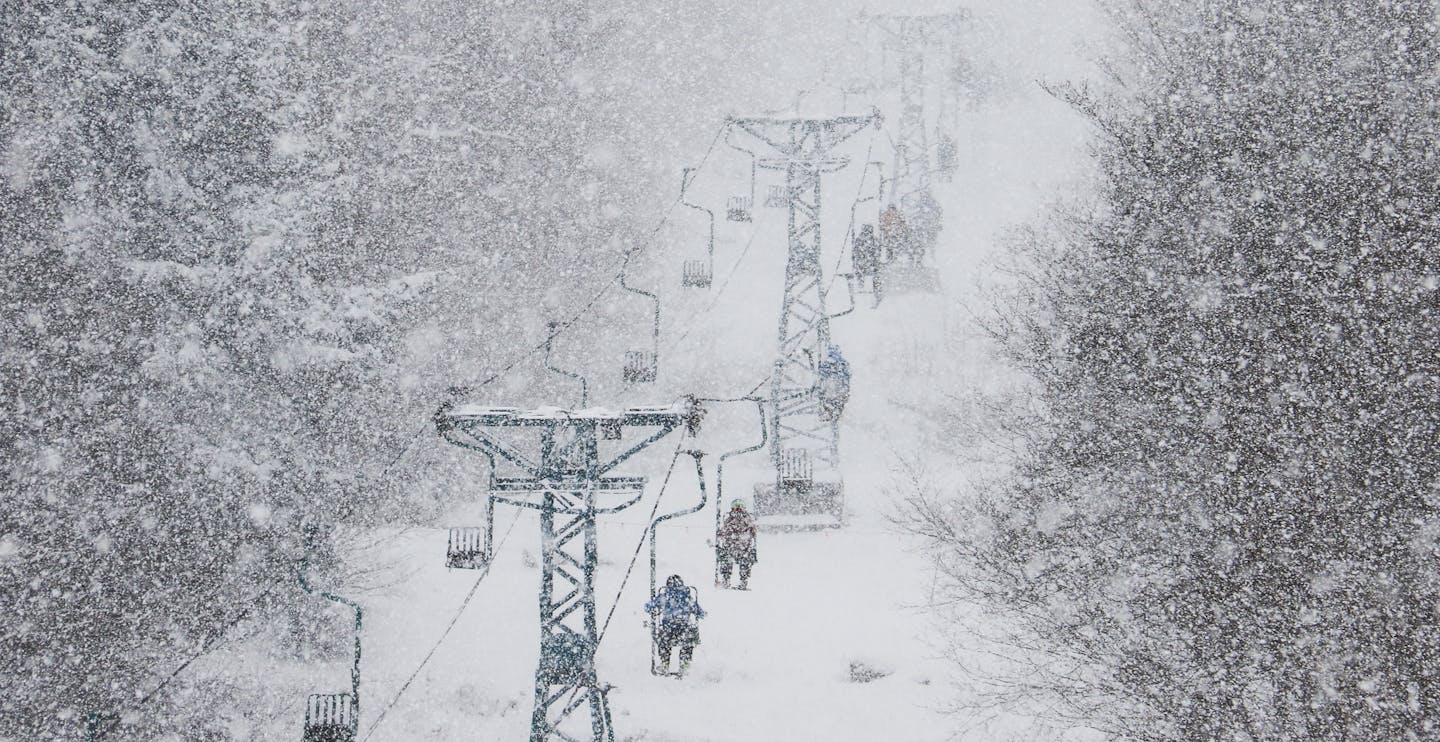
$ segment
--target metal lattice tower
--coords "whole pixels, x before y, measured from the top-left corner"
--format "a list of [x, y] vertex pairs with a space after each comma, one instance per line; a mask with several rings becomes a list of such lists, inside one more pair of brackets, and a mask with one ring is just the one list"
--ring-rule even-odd
[[[778, 333], [778, 351], [771, 383], [769, 414], [772, 422], [771, 459], [776, 469], [775, 492], [768, 508], [757, 493], [756, 510], [778, 512], [806, 512], [814, 509], [799, 501], [810, 497], [809, 483], [816, 471], [834, 480], [838, 499], [839, 465], [837, 421], [823, 419], [817, 394], [817, 366], [830, 344], [829, 316], [825, 304], [826, 287], [821, 260], [821, 175], [843, 168], [847, 161], [832, 158], [832, 151], [842, 142], [879, 121], [878, 114], [863, 116], [811, 119], [731, 118], [730, 123], [772, 148], [779, 156], [757, 160], [762, 168], [784, 170], [788, 197], [788, 255]], [[787, 478], [806, 481], [803, 491], [787, 484]]]
[[885, 37], [881, 44], [898, 55], [896, 84], [900, 97], [900, 111], [896, 139], [897, 154], [890, 197], [891, 201], [906, 203], [910, 195], [926, 191], [930, 188], [931, 154], [927, 137], [925, 95], [926, 86], [925, 65], [927, 53], [937, 48], [946, 49], [957, 39], [969, 17], [967, 13], [957, 12], [926, 16], [878, 15], [864, 18]]
[[[542, 565], [539, 605], [541, 634], [530, 742], [550, 740], [614, 742], [607, 697], [608, 687], [598, 682], [594, 657], [599, 641], [594, 582], [597, 559], [596, 516], [620, 511], [639, 501], [646, 480], [642, 477], [605, 476], [611, 469], [695, 418], [694, 410], [686, 407], [631, 408], [622, 413], [603, 411], [570, 412], [551, 408], [525, 412], [510, 408], [468, 406], [442, 410], [436, 417], [437, 429], [448, 442], [500, 458], [519, 469], [525, 476], [493, 478], [492, 501], [536, 510], [540, 512]], [[602, 441], [621, 441], [625, 428], [654, 428], [648, 436], [612, 454], [602, 454]], [[577, 711], [588, 708], [589, 732]], [[499, 436], [505, 428], [513, 434], [503, 441]], [[524, 434], [538, 432], [538, 442]], [[538, 461], [530, 452], [538, 446]]]

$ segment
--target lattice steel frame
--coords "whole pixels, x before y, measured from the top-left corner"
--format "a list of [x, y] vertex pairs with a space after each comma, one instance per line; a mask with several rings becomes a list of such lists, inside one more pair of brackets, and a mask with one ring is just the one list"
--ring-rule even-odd
[[931, 159], [925, 121], [925, 61], [927, 52], [937, 46], [948, 48], [962, 31], [962, 24], [970, 18], [966, 13], [947, 13], [927, 16], [910, 16], [892, 15], [868, 16], [867, 20], [885, 36], [882, 42], [888, 51], [893, 51], [898, 55], [897, 66], [900, 112], [896, 137], [897, 154], [890, 200], [906, 205], [910, 196], [930, 188]]
[[[597, 562], [596, 516], [624, 510], [639, 500], [646, 480], [641, 477], [606, 477], [607, 472], [687, 422], [687, 411], [675, 407], [631, 408], [622, 413], [570, 414], [560, 411], [522, 413], [512, 408], [461, 407], [437, 414], [439, 433], [450, 443], [504, 459], [527, 476], [495, 478], [493, 501], [539, 510], [541, 525], [542, 576], [538, 603], [541, 633], [530, 741], [561, 740], [575, 742], [577, 721], [565, 724], [580, 707], [589, 706], [591, 741], [614, 742], [606, 686], [599, 683], [593, 658], [598, 645], [594, 575]], [[659, 428], [655, 432], [613, 456], [602, 456], [599, 441], [627, 427]], [[527, 456], [520, 445], [498, 439], [499, 428], [531, 428], [539, 431], [539, 461]], [[596, 499], [605, 494], [621, 501], [603, 508]]]
[[820, 119], [731, 118], [730, 123], [777, 151], [780, 157], [759, 159], [760, 167], [785, 171], [788, 200], [788, 256], [778, 332], [778, 347], [769, 403], [772, 424], [771, 459], [776, 469], [776, 494], [785, 492], [781, 480], [781, 456], [784, 451], [800, 449], [810, 451], [820, 471], [827, 470], [834, 479], [839, 480], [838, 421], [822, 419], [817, 394], [817, 366], [830, 343], [829, 317], [825, 303], [826, 288], [821, 260], [822, 174], [840, 169], [847, 162], [830, 158], [833, 149], [868, 126], [879, 124], [878, 114]]

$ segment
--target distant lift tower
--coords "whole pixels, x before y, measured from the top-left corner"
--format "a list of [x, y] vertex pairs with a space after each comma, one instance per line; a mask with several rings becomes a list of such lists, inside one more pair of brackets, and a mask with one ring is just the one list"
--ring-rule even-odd
[[843, 512], [843, 483], [839, 469], [838, 421], [825, 413], [820, 394], [818, 367], [830, 347], [829, 317], [825, 303], [826, 286], [821, 261], [821, 175], [843, 168], [848, 161], [831, 156], [836, 147], [868, 126], [879, 126], [879, 114], [817, 119], [730, 118], [729, 123], [770, 147], [779, 156], [757, 159], [760, 167], [785, 171], [788, 206], [788, 255], [778, 333], [778, 353], [771, 381], [769, 416], [772, 422], [771, 457], [775, 470], [774, 484], [757, 486], [754, 505], [758, 516], [773, 521], [769, 516], [832, 516], [829, 522], [815, 523], [801, 518], [795, 525], [838, 525]]
[[[604, 476], [613, 468], [683, 425], [698, 420], [694, 406], [681, 406], [630, 408], [621, 413], [599, 410], [569, 411], [546, 407], [525, 413], [514, 408], [469, 406], [442, 408], [436, 416], [437, 432], [450, 443], [510, 462], [524, 476], [494, 477], [492, 501], [540, 511], [542, 568], [539, 604], [541, 633], [530, 741], [552, 740], [614, 742], [605, 684], [598, 682], [594, 659], [598, 643], [594, 578], [597, 561], [596, 516], [620, 511], [639, 501], [646, 480], [642, 477]], [[649, 428], [649, 434], [625, 447], [622, 442], [626, 428]], [[576, 712], [583, 707], [589, 710], [589, 730]], [[538, 448], [538, 460], [530, 451]]]
[[882, 34], [884, 48], [897, 54], [897, 66], [900, 112], [896, 137], [897, 153], [890, 200], [909, 207], [911, 199], [930, 189], [931, 162], [926, 130], [925, 92], [926, 88], [925, 60], [927, 52], [937, 47], [946, 48], [958, 39], [969, 16], [964, 11], [944, 14], [919, 16], [887, 15], [862, 16], [861, 20], [866, 21]]

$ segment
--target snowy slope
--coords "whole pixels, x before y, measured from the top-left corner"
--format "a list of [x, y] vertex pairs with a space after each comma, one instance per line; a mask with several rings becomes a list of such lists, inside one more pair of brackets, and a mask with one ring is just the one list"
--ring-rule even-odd
[[[885, 406], [883, 388], [858, 394], [845, 441], [851, 522], [843, 531], [761, 535], [761, 559], [748, 592], [718, 590], [712, 586], [711, 509], [661, 528], [659, 577], [676, 572], [700, 587], [700, 600], [710, 615], [702, 624], [703, 640], [690, 676], [680, 680], [649, 675], [647, 629], [642, 625], [648, 566], [642, 551], [596, 661], [603, 681], [616, 686], [610, 697], [619, 740], [805, 740], [946, 739], [950, 726], [934, 712], [946, 701], [945, 668], [926, 645], [926, 601], [933, 576], [924, 557], [885, 521], [890, 465], [885, 426], [871, 427]], [[528, 734], [538, 629], [534, 599], [538, 583], [538, 524], [533, 513], [500, 512], [496, 534], [508, 533], [495, 565], [440, 651], [387, 717], [372, 739], [523, 739]], [[394, 539], [379, 561], [414, 570], [403, 584], [370, 599], [366, 638], [366, 728], [441, 634], [477, 575], [443, 568], [444, 531], [416, 530]], [[644, 526], [659, 472], [645, 501], [601, 527], [600, 607], [602, 618], [609, 609]], [[879, 331], [904, 312], [913, 316], [938, 301], [916, 297], [855, 318]], [[699, 497], [692, 474], [681, 466], [661, 510], [679, 509]], [[872, 376], [879, 357], [861, 352], [855, 358], [857, 379]], [[745, 492], [746, 470], [737, 466], [726, 497]], [[852, 670], [872, 668], [888, 675], [866, 683], [852, 679]]]
[[[942, 295], [892, 295], [877, 309], [862, 308], [836, 321], [833, 332], [852, 363], [856, 383], [841, 431], [849, 520], [844, 530], [761, 535], [761, 558], [748, 593], [713, 588], [712, 508], [660, 528], [659, 579], [676, 572], [698, 587], [708, 613], [692, 673], [682, 680], [650, 676], [643, 613], [649, 569], [643, 548], [623, 593], [619, 586], [638, 546], [675, 439], [664, 440], [629, 469], [652, 478], [645, 500], [601, 524], [598, 590], [601, 618], [619, 601], [596, 660], [601, 680], [614, 686], [610, 698], [618, 740], [921, 740], [1061, 737], [1064, 733], [1019, 717], [962, 718], [941, 713], [967, 681], [940, 653], [925, 605], [933, 598], [934, 572], [920, 545], [888, 522], [904, 494], [901, 471], [918, 460], [945, 487], [963, 491], [967, 478], [989, 464], [951, 459], [947, 430], [932, 411], [950, 395], [1005, 384], [967, 307], [977, 306], [976, 286], [989, 281], [986, 265], [1004, 228], [1028, 218], [1075, 170], [1083, 129], [1057, 117], [1057, 102], [1029, 97], [967, 117], [961, 173], [941, 190], [947, 225], [937, 252], [944, 288]], [[488, 574], [444, 569], [442, 528], [380, 534], [383, 546], [366, 555], [387, 587], [366, 592], [361, 737], [376, 740], [511, 740], [528, 738], [537, 650], [538, 524], [534, 513], [502, 509], [495, 522], [502, 545]], [[784, 228], [783, 212], [758, 210], [754, 225], [720, 224], [715, 285], [729, 284], [724, 292], [668, 293], [658, 390], [628, 390], [620, 404], [665, 403], [677, 391], [740, 394], [769, 372], [783, 256], [773, 243]], [[236, 736], [270, 740], [298, 736], [304, 693], [341, 691], [349, 684], [345, 662], [298, 666], [239, 647], [207, 659], [208, 671], [264, 686], [273, 716], [256, 728], [237, 724]], [[714, 454], [753, 440], [752, 411], [716, 410], [716, 432], [707, 436], [710, 508], [714, 506]], [[746, 495], [767, 465], [763, 452], [734, 462], [724, 482], [725, 499]], [[662, 502], [661, 512], [693, 505], [700, 493], [685, 458]], [[836, 245], [847, 225], [839, 209], [827, 222], [827, 244]], [[479, 504], [453, 514], [453, 525], [479, 525]], [[857, 682], [851, 671], [883, 673], [871, 682]], [[400, 690], [433, 648], [434, 654], [412, 683]], [[477, 491], [475, 483], [457, 482], [456, 489]]]

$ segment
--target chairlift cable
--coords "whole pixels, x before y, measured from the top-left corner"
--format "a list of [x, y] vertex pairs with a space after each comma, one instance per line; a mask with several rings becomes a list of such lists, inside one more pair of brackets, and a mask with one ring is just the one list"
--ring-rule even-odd
[[[682, 196], [677, 196], [669, 205], [644, 242], [630, 247], [624, 251], [615, 273], [577, 310], [569, 314], [567, 319], [553, 323], [553, 327], [539, 343], [522, 352], [500, 369], [476, 384], [460, 387], [458, 391], [468, 391], [480, 388], [494, 382], [536, 354], [544, 350], [545, 346], [561, 335], [589, 313], [621, 280], [633, 256], [642, 250], [654, 244], [654, 240], [669, 221]], [[728, 123], [722, 123], [700, 161], [697, 170], [703, 168], [713, 153], [728, 127]]]
[[759, 230], [752, 228], [750, 237], [741, 253], [732, 265], [724, 280], [712, 296], [708, 304], [703, 308], [693, 313], [687, 319], [684, 331], [668, 344], [667, 352], [671, 351], [677, 345], [687, 337], [694, 328], [694, 322], [714, 308], [732, 280], [738, 272], [740, 266], [748, 255], [756, 240]]
[[[143, 706], [153, 699], [183, 671], [210, 651], [215, 643], [231, 629], [248, 617], [256, 602], [270, 594], [275, 586], [271, 586], [254, 597], [241, 612], [218, 632], [206, 639], [198, 650], [177, 667], [157, 686], [138, 700], [134, 707]], [[94, 731], [94, 738], [98, 739], [108, 734], [111, 729], [122, 721], [118, 716], [113, 716], [103, 722], [103, 726], [97, 727]]]
[[[616, 610], [640, 553], [643, 549], [648, 533], [648, 528], [642, 533], [607, 616], [597, 636], [597, 645], [601, 641]], [[686, 440], [683, 436], [678, 443], [647, 522], [653, 521], [677, 464]]]
[[[643, 247], [633, 246], [624, 252], [618, 271], [583, 305], [565, 321], [555, 323], [542, 341], [521, 354], [492, 375], [475, 385], [452, 390], [451, 397], [463, 390], [467, 391], [480, 388], [492, 383], [544, 348], [581, 319], [615, 286], [623, 284], [630, 260]], [[431, 426], [431, 422], [426, 420], [400, 451], [382, 470], [375, 480], [383, 481], [390, 471], [413, 447]], [[647, 239], [646, 248], [650, 245], [671, 217], [675, 208], [683, 198], [683, 194], [672, 201]], [[722, 123], [696, 168], [697, 171], [704, 167], [728, 128], [728, 123]]]
[[[412, 684], [456, 625], [476, 593], [482, 581], [489, 575], [491, 564], [487, 562], [485, 568], [477, 577], [454, 615], [442, 633], [420, 663], [371, 725], [362, 740], [368, 740], [374, 733], [390, 710], [394, 707]], [[524, 511], [517, 509], [515, 517], [497, 545], [496, 550], [507, 540]]]
[[[666, 354], [672, 353], [675, 349], [695, 328], [697, 320], [711, 311], [718, 303], [731, 281], [738, 272], [740, 266], [746, 258], [756, 241], [758, 230], [752, 229], [750, 237], [741, 253], [732, 265], [724, 280], [713, 294], [708, 304], [703, 308], [692, 312], [682, 324], [683, 331], [672, 340], [668, 341], [663, 349]], [[626, 382], [623, 389], [629, 390], [635, 387], [638, 382]]]
[[[751, 229], [751, 236], [741, 254], [735, 261], [726, 277], [709, 303], [702, 309], [692, 314], [687, 318], [684, 331], [666, 346], [666, 353], [671, 352], [694, 328], [694, 322], [699, 318], [713, 309], [744, 261], [755, 242], [759, 232], [758, 226]], [[861, 177], [853, 203], [858, 203], [868, 178], [869, 168], [867, 164], [862, 170]], [[845, 252], [841, 249], [830, 282], [826, 288], [827, 294], [834, 284]], [[872, 130], [867, 143], [866, 155], [862, 161], [868, 163], [873, 152], [876, 135]], [[740, 399], [752, 396], [771, 379], [768, 375]], [[849, 223], [845, 237], [847, 241], [852, 238], [854, 231], [854, 213], [852, 209]]]
[[[876, 134], [872, 131], [868, 140], [866, 154], [862, 161], [865, 163], [855, 197], [852, 201], [852, 206], [859, 203], [864, 192], [865, 182], [868, 177], [870, 160], [873, 150]], [[845, 253], [843, 247], [838, 253], [837, 260], [830, 280], [826, 287], [826, 294], [830, 291], [839, 275], [839, 268]], [[848, 242], [853, 241], [855, 225], [855, 218], [854, 209], [852, 208], [844, 240]]]
[[[668, 342], [664, 349], [667, 354], [672, 352], [695, 328], [696, 320], [707, 314], [716, 306], [754, 245], [759, 234], [758, 225], [752, 227], [750, 236], [741, 253], [733, 263], [726, 276], [705, 307], [691, 313], [682, 325], [684, 329], [675, 339]], [[863, 168], [856, 196], [852, 203], [858, 203], [864, 190], [869, 170], [868, 165]], [[868, 140], [864, 162], [868, 163], [871, 156], [876, 135], [872, 130]], [[841, 249], [830, 283], [827, 287], [827, 292], [832, 288], [845, 252]], [[846, 241], [852, 238], [854, 230], [854, 216], [853, 209], [845, 237]], [[768, 376], [744, 396], [751, 396], [769, 380]], [[628, 382], [624, 388], [629, 390], [637, 382]]]
[[394, 466], [411, 450], [417, 440], [419, 440], [432, 425], [431, 421], [427, 420], [420, 427], [410, 438], [406, 444], [400, 451], [382, 470], [376, 478], [376, 482], [383, 482], [386, 477]]

